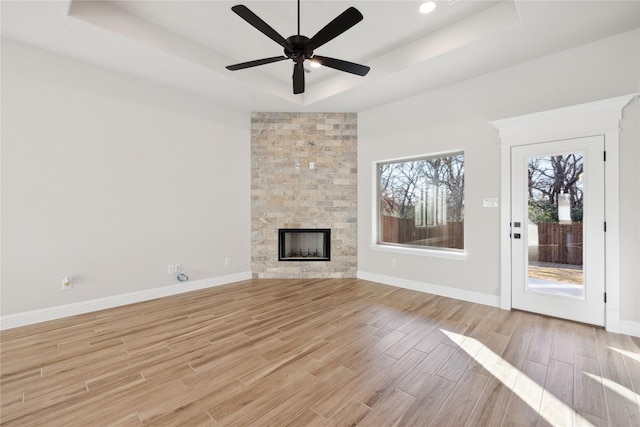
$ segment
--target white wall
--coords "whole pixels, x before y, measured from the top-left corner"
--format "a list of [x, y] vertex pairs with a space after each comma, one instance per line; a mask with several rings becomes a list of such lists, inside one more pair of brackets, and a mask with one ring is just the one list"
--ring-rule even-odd
[[[500, 209], [482, 208], [483, 197], [498, 197], [500, 192], [500, 152], [497, 131], [488, 123], [494, 120], [634, 93], [640, 91], [640, 32], [634, 31], [476, 78], [359, 113], [359, 191], [359, 250], [358, 265], [360, 277], [393, 278], [417, 288], [428, 290], [430, 284], [444, 287], [459, 295], [476, 293], [496, 298], [500, 295], [500, 252], [499, 231]], [[371, 249], [372, 235], [373, 163], [377, 161], [459, 149], [465, 151], [465, 250], [468, 255], [466, 260], [445, 259], [376, 251]], [[622, 160], [620, 165], [622, 202], [620, 219], [621, 223], [621, 314], [622, 320], [640, 321], [638, 218], [640, 199], [638, 187], [638, 154], [639, 126], [638, 99], [625, 109], [622, 125], [620, 153]], [[397, 267], [391, 267], [392, 258], [396, 259]]]
[[[620, 273], [621, 297], [621, 319], [626, 320], [640, 322], [640, 167], [640, 101], [636, 99], [623, 110], [622, 130], [620, 134], [620, 196], [621, 200], [620, 223], [620, 263], [622, 268]], [[636, 77], [640, 81], [640, 71]]]
[[[164, 287], [178, 283], [174, 275], [167, 275], [167, 264], [182, 263], [191, 282], [250, 273], [250, 124], [248, 112], [229, 109], [183, 93], [8, 40], [2, 40], [2, 229], [1, 312], [3, 316]], [[74, 290], [61, 291], [61, 277], [74, 276]], [[225, 268], [224, 257], [231, 257], [231, 265]]]
[[[167, 263], [183, 263], [192, 281], [229, 277], [250, 272], [250, 122], [248, 112], [235, 111], [177, 91], [2, 39], [1, 222], [1, 265], [0, 312], [2, 316], [135, 292], [166, 288], [178, 282], [166, 273]], [[482, 208], [482, 197], [498, 197], [500, 188], [498, 135], [488, 121], [637, 92], [640, 88], [639, 31], [635, 31], [359, 113], [358, 268], [361, 273], [418, 283], [436, 284], [452, 290], [491, 296], [497, 300], [499, 293], [499, 210]], [[371, 250], [372, 161], [463, 148], [466, 155], [466, 261], [393, 254]], [[639, 107], [637, 99], [625, 109], [621, 137], [621, 319], [640, 322], [640, 228], [637, 214], [640, 210], [640, 152]], [[60, 291], [60, 279], [67, 274], [75, 278], [74, 290]], [[226, 255], [233, 259], [230, 267], [223, 266]], [[397, 259], [397, 268], [390, 267], [391, 258]]]

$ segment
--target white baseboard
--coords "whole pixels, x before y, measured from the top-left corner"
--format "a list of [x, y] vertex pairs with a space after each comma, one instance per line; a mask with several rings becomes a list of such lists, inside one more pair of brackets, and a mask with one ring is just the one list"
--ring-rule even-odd
[[620, 320], [620, 331], [619, 333], [633, 336], [640, 337], [640, 322], [631, 321], [625, 320]]
[[[0, 316], [0, 330], [4, 330], [101, 310], [150, 300], [218, 286], [251, 279], [252, 272], [243, 272], [236, 274], [161, 287], [152, 289], [107, 297], [4, 316]], [[495, 307], [500, 308], [500, 297], [491, 295], [394, 277], [359, 271], [356, 276], [361, 279], [398, 287]], [[616, 332], [637, 337], [640, 337], [640, 322], [620, 320]]]
[[243, 272], [230, 275], [172, 285], [96, 299], [31, 311], [13, 314], [0, 317], [0, 330], [8, 329], [62, 318], [96, 311], [179, 294], [241, 281], [252, 279], [252, 272]]
[[360, 279], [367, 280], [389, 285], [417, 291], [456, 299], [490, 306], [500, 308], [500, 296], [497, 296], [438, 285], [393, 277], [360, 271], [358, 271], [356, 276]]
[[[358, 271], [356, 276], [360, 279], [372, 281], [398, 287], [452, 298], [461, 300], [500, 308], [501, 297], [479, 293], [438, 285], [404, 279], [372, 273]], [[638, 337], [640, 337], [640, 322], [617, 319], [612, 325], [607, 325], [607, 331]]]

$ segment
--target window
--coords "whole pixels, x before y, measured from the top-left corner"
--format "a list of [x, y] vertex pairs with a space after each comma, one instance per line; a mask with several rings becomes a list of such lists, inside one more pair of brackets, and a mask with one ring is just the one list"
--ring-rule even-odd
[[464, 249], [464, 153], [458, 152], [394, 161], [377, 163], [378, 225], [377, 244], [460, 251]]

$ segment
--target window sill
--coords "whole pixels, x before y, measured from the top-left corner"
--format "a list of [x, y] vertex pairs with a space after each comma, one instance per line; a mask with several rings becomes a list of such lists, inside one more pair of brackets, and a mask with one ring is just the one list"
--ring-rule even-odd
[[462, 261], [466, 261], [469, 255], [465, 252], [458, 252], [439, 250], [416, 248], [399, 247], [395, 246], [378, 244], [373, 244], [369, 245], [369, 249], [377, 251], [401, 254], [423, 256], [428, 257], [448, 259]]

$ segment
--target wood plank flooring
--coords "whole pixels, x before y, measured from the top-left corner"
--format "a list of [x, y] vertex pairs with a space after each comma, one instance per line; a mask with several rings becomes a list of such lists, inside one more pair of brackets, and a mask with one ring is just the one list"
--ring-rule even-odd
[[141, 425], [240, 426], [640, 426], [640, 339], [580, 324], [516, 311], [508, 311], [355, 279], [258, 279], [1, 332], [1, 420], [2, 426], [137, 426]]

